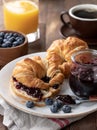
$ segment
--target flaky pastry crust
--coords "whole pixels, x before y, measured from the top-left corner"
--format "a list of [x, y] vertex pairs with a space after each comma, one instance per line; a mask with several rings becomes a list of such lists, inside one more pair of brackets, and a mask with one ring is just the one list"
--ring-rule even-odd
[[86, 42], [78, 38], [74, 37], [69, 37], [65, 39], [63, 39], [55, 40], [48, 49], [47, 52], [46, 58], [47, 62], [47, 76], [53, 77], [56, 74], [54, 73], [61, 72], [64, 74], [65, 78], [68, 77], [69, 73], [70, 73], [70, 69], [71, 55], [76, 52], [81, 50], [84, 49], [88, 48], [88, 46]]

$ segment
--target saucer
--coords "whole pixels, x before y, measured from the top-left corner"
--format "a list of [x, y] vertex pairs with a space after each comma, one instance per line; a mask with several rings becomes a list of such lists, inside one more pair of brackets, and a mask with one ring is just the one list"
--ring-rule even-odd
[[92, 46], [93, 45], [97, 45], [97, 38], [85, 38], [83, 37], [78, 33], [74, 30], [70, 24], [69, 22], [68, 25], [62, 25], [60, 29], [60, 33], [63, 38], [65, 38], [69, 36], [74, 36], [79, 38], [87, 42], [89, 46], [90, 44]]

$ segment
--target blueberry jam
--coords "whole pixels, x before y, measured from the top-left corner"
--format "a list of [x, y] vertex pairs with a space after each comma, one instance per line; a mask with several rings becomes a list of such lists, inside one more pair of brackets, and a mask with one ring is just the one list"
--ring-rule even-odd
[[38, 98], [40, 101], [42, 98], [43, 94], [39, 88], [34, 88], [36, 87], [30, 88], [29, 88], [21, 83], [20, 83], [16, 80], [17, 79], [13, 77], [14, 82], [16, 82], [16, 86], [14, 86], [18, 89], [20, 89], [24, 91], [29, 95], [33, 97]]
[[57, 89], [58, 89], [59, 85], [60, 84], [54, 84], [52, 87], [52, 88]]
[[97, 51], [95, 50], [88, 50], [84, 51], [81, 51], [81, 54], [80, 52], [75, 54], [75, 55], [72, 56], [72, 59], [73, 63], [72, 61], [71, 71], [69, 79], [69, 83], [72, 90], [77, 96], [84, 98], [88, 98], [88, 97], [93, 95], [97, 95]]
[[69, 95], [58, 95], [57, 97], [56, 95], [56, 100], [61, 100], [65, 106], [66, 103], [67, 104], [75, 104], [75, 100]]
[[51, 78], [46, 76], [41, 79], [41, 80], [45, 81], [43, 82], [49, 83], [49, 82]]
[[[46, 76], [41, 79], [42, 80], [47, 83], [50, 83], [48, 82], [52, 79], [51, 78]], [[51, 87], [54, 89], [58, 89], [59, 85], [60, 84], [55, 84]]]
[[3, 31], [5, 32], [1, 31], [0, 34], [0, 47], [3, 48], [15, 47], [22, 44], [25, 40], [24, 36], [20, 34], [15, 32], [11, 32], [10, 31], [8, 32], [7, 32]]

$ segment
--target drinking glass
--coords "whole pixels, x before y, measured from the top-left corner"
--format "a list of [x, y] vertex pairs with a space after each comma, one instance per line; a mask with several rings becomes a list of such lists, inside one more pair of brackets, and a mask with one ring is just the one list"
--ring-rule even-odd
[[34, 37], [34, 40], [37, 39], [38, 32], [39, 10], [39, 1], [37, 0], [3, 0], [3, 5], [4, 19], [4, 23], [5, 29], [10, 30], [21, 32], [25, 34], [30, 38], [32, 34], [32, 40]]

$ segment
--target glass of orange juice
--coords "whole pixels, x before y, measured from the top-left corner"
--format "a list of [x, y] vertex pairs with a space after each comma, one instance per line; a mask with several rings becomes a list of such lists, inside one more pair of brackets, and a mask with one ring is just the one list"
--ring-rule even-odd
[[[4, 23], [5, 29], [9, 30], [18, 31], [28, 35], [30, 34], [34, 34], [37, 35], [38, 27], [39, 9], [39, 1], [37, 0], [3, 0], [3, 5], [4, 19]], [[36, 35], [35, 37], [37, 37]]]

